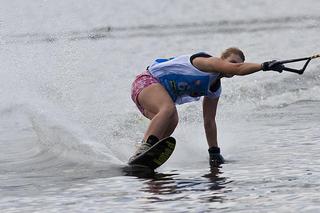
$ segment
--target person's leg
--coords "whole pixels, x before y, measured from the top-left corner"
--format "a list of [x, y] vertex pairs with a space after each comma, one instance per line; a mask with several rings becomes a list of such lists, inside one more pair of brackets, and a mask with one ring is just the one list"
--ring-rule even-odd
[[149, 136], [153, 135], [161, 139], [167, 137], [171, 135], [175, 129], [178, 123], [178, 114], [174, 103], [169, 95], [165, 89], [160, 83], [155, 83], [143, 89], [138, 96], [138, 100], [139, 104], [143, 107], [144, 111], [144, 115], [150, 119], [151, 121], [146, 132], [145, 131], [144, 140], [145, 142]]

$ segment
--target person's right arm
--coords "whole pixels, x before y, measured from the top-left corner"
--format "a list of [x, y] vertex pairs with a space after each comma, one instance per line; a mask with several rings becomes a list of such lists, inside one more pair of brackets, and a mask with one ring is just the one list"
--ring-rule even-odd
[[206, 72], [217, 72], [230, 75], [247, 75], [262, 70], [262, 65], [257, 63], [231, 63], [222, 59], [214, 57], [206, 58], [202, 57], [198, 57], [194, 59], [193, 60], [193, 65], [200, 70]]

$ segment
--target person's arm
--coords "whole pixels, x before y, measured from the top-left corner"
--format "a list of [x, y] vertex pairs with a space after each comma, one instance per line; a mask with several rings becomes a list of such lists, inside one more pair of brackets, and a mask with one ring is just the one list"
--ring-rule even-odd
[[223, 60], [219, 58], [213, 57], [206, 58], [202, 57], [198, 57], [192, 60], [192, 62], [195, 67], [202, 71], [207, 72], [217, 72], [225, 74], [234, 75], [247, 75], [262, 70], [262, 65], [257, 63], [231, 63], [227, 61]]
[[207, 140], [209, 148], [212, 147], [218, 147], [217, 136], [217, 131], [216, 122], [215, 120], [218, 102], [219, 98], [214, 99], [206, 97], [204, 97], [203, 100], [203, 112], [204, 126]]
[[220, 153], [220, 148], [218, 147], [217, 134], [217, 129], [215, 117], [216, 115], [217, 107], [219, 98], [214, 98], [204, 97], [203, 102], [203, 110], [204, 124], [206, 136], [209, 148], [208, 151], [210, 160], [209, 161], [211, 167], [215, 167], [220, 165], [220, 164], [224, 163], [224, 159], [222, 155]]

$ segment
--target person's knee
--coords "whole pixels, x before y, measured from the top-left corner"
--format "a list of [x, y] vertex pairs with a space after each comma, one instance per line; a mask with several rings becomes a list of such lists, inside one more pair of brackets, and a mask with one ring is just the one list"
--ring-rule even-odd
[[172, 119], [172, 125], [174, 128], [178, 125], [179, 119], [177, 112], [174, 117]]
[[177, 125], [179, 120], [178, 113], [176, 108], [174, 104], [169, 104], [167, 105], [162, 107], [160, 110], [162, 112], [163, 116], [166, 116], [173, 124]]
[[179, 121], [178, 113], [175, 107], [175, 110], [172, 111], [170, 117], [171, 115], [170, 119], [172, 123], [172, 126], [177, 126], [177, 125]]

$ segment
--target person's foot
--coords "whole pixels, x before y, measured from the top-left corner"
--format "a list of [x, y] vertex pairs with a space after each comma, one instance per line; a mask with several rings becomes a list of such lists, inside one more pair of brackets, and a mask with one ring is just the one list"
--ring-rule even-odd
[[135, 152], [132, 157], [130, 157], [129, 161], [130, 161], [135, 158], [141, 154], [145, 152], [149, 149], [160, 140], [155, 136], [153, 135], [150, 135], [145, 143], [143, 140]]
[[208, 149], [209, 155], [209, 162], [211, 167], [218, 167], [219, 165], [224, 163], [224, 159], [222, 155], [220, 153], [220, 148], [218, 147], [212, 147]]

